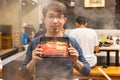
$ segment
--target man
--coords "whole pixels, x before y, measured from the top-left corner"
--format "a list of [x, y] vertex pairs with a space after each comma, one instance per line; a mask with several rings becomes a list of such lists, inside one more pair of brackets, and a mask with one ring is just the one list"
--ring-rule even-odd
[[[63, 27], [67, 19], [66, 16], [66, 9], [65, 5], [60, 2], [56, 1], [52, 1], [52, 2], [48, 4], [48, 5], [43, 8], [43, 20], [45, 24], [46, 29], [46, 33], [39, 36], [31, 40], [31, 42], [29, 44], [28, 49], [26, 53], [26, 57], [23, 63], [21, 68], [22, 74], [26, 79], [31, 78], [31, 77], [35, 70], [36, 75], [35, 73], [36, 79], [34, 80], [51, 80], [55, 78], [63, 78], [57, 80], [62, 80], [64, 78], [71, 80], [72, 78], [72, 68], [73, 63], [74, 65], [79, 72], [84, 75], [89, 75], [90, 73], [90, 66], [86, 60], [85, 59], [83, 55], [82, 49], [81, 48], [74, 38], [70, 37], [63, 32]], [[42, 55], [42, 50], [39, 46], [39, 41], [41, 37], [68, 37], [70, 42], [70, 47], [68, 48], [69, 54], [69, 58], [65, 57], [61, 57], [45, 58], [40, 57], [39, 55]]]
[[93, 29], [87, 28], [87, 22], [85, 17], [79, 16], [76, 20], [76, 25], [78, 28], [71, 30], [70, 35], [71, 36], [75, 38], [76, 38], [76, 39], [81, 46], [85, 57], [88, 62], [92, 68], [93, 67], [97, 64], [97, 58], [95, 54], [94, 55], [94, 51], [97, 52], [99, 52], [99, 45], [98, 47], [99, 43], [97, 37], [97, 35], [95, 31]]

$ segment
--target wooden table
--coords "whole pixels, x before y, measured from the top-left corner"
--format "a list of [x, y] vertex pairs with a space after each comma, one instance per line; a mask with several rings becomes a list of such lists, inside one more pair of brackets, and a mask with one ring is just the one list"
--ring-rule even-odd
[[115, 57], [115, 66], [119, 66], [119, 57], [120, 45], [115, 46], [105, 47], [100, 47], [100, 51], [106, 51], [107, 53], [107, 59], [106, 57], [107, 61], [106, 64], [108, 66], [110, 66], [110, 52], [115, 52], [116, 56]]
[[86, 80], [90, 79], [101, 80], [107, 80], [105, 76], [97, 69], [100, 68], [113, 80], [119, 80], [120, 78], [120, 67], [112, 66], [107, 67], [109, 68], [104, 68], [101, 66], [97, 66], [91, 69], [91, 73], [90, 76], [84, 76], [79, 73], [79, 71], [78, 73], [76, 69], [73, 69], [73, 73], [75, 78], [78, 78]]
[[8, 48], [10, 49], [5, 49], [0, 51], [0, 57], [2, 61], [4, 59], [15, 54], [18, 53], [18, 48]]

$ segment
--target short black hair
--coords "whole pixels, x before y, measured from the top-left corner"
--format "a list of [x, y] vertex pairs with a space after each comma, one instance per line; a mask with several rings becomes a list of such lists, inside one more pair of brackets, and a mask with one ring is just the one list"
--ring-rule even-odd
[[76, 23], [83, 25], [81, 24], [85, 25], [87, 22], [85, 17], [81, 16], [80, 16], [76, 18]]
[[61, 14], [64, 14], [65, 17], [67, 14], [67, 9], [65, 5], [61, 2], [57, 1], [52, 1], [46, 5], [43, 9], [43, 16], [46, 16], [46, 12], [47, 14], [48, 10], [52, 10], [57, 12]]

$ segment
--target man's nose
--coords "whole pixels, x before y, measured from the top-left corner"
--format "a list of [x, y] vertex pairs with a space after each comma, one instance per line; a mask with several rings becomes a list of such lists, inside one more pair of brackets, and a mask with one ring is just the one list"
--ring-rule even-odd
[[58, 20], [56, 16], [53, 20], [53, 22], [58, 22]]

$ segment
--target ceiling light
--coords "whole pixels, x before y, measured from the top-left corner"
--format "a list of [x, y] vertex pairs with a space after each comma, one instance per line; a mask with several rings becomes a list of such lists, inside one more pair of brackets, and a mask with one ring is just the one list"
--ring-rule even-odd
[[40, 1], [36, 0], [32, 0], [33, 2], [38, 3]]
[[33, 3], [32, 1], [32, 5], [35, 5], [34, 1]]
[[26, 4], [27, 3], [23, 2], [22, 5], [25, 6]]
[[70, 2], [69, 6], [74, 7], [75, 5], [75, 4], [74, 0], [70, 0], [72, 1]]

